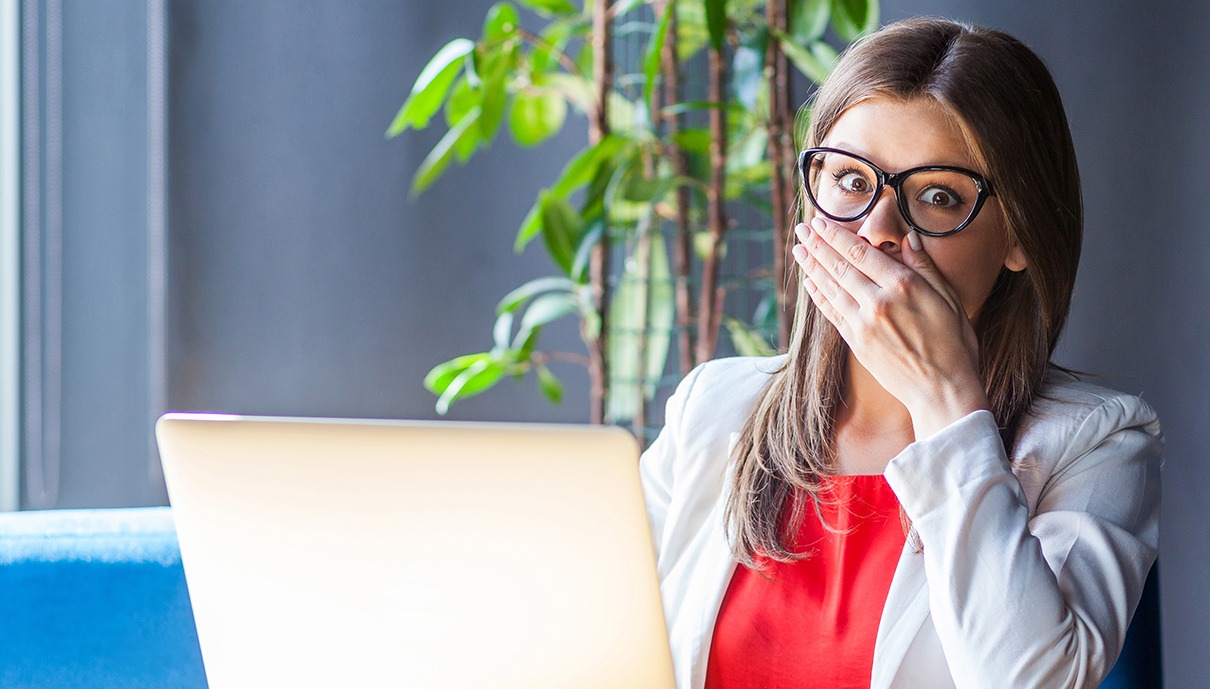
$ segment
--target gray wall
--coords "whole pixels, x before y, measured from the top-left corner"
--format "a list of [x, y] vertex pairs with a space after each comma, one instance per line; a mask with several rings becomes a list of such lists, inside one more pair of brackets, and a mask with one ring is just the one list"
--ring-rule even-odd
[[[424, 62], [447, 41], [462, 34], [475, 37], [489, 2], [446, 4], [380, 0], [354, 3], [174, 2], [171, 7], [171, 181], [170, 405], [174, 408], [281, 414], [432, 418], [435, 399], [420, 387], [426, 370], [445, 359], [489, 347], [495, 301], [528, 278], [553, 271], [538, 249], [517, 258], [511, 240], [540, 185], [549, 184], [586, 135], [581, 121], [556, 142], [541, 149], [518, 151], [505, 135], [466, 168], [456, 168], [419, 199], [407, 198], [411, 175], [441, 132], [434, 130], [387, 141], [383, 134]], [[540, 400], [534, 382], [502, 384], [503, 390], [455, 405], [452, 418], [583, 420], [586, 416], [586, 375], [567, 367], [568, 403], [553, 410]], [[551, 340], [565, 349], [578, 348], [573, 330]]]
[[[468, 167], [454, 170], [432, 190], [414, 201], [407, 198], [409, 177], [438, 136], [434, 131], [385, 142], [382, 133], [424, 61], [451, 37], [476, 35], [488, 1], [430, 2], [256, 2], [178, 0], [168, 5], [168, 322], [166, 400], [170, 408], [258, 413], [431, 418], [433, 398], [419, 386], [425, 371], [447, 357], [487, 347], [494, 303], [507, 290], [550, 269], [540, 251], [514, 257], [511, 236], [539, 186], [548, 183], [585, 137], [580, 124], [545, 149], [518, 151], [505, 137]], [[1210, 470], [1197, 447], [1210, 446], [1210, 426], [1200, 418], [1210, 409], [1210, 233], [1206, 229], [1200, 163], [1210, 159], [1210, 71], [1196, 68], [1210, 58], [1210, 9], [1197, 2], [1058, 3], [1041, 0], [882, 0], [884, 19], [933, 13], [998, 26], [1019, 35], [1049, 62], [1064, 93], [1082, 166], [1087, 214], [1085, 253], [1071, 321], [1059, 360], [1147, 398], [1160, 410], [1168, 437], [1161, 561], [1166, 669], [1169, 687], [1200, 687], [1210, 673], [1204, 584], [1210, 577], [1210, 527], [1203, 515]], [[63, 468], [64, 484], [80, 487], [71, 500], [115, 505], [154, 502], [163, 490], [141, 456], [123, 460], [103, 455]], [[586, 418], [584, 373], [567, 367], [568, 403], [552, 410], [541, 401], [532, 382], [503, 384], [500, 389], [454, 407], [454, 418], [575, 421]], [[579, 351], [574, 333], [565, 328], [551, 346]], [[89, 198], [122, 197], [121, 189], [99, 185]], [[106, 271], [131, 270], [114, 262]], [[119, 122], [106, 126], [121, 137]]]

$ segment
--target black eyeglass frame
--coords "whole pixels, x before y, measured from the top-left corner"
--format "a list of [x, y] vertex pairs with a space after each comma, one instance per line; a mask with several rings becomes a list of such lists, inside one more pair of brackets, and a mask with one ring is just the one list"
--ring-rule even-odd
[[[876, 204], [884, 188], [889, 187], [894, 190], [900, 214], [911, 227], [920, 234], [932, 237], [942, 237], [952, 235], [967, 227], [975, 218], [988, 198], [996, 194], [989, 181], [980, 174], [968, 169], [954, 166], [921, 166], [894, 173], [886, 172], [864, 157], [842, 149], [827, 147], [813, 147], [800, 152], [798, 160], [798, 167], [804, 188], [813, 207], [827, 217], [837, 222], [851, 222], [868, 215]], [[907, 203], [901, 190], [904, 179], [915, 172], [945, 171], [962, 173], [970, 177], [976, 184], [977, 192], [974, 204], [967, 218], [954, 229], [942, 232], [931, 231], [922, 228], [913, 221], [907, 209]], [[836, 153], [851, 157], [869, 166], [877, 175], [877, 183], [869, 205], [858, 214], [848, 217], [834, 215], [821, 207], [811, 189], [807, 167], [808, 162], [815, 153]]]

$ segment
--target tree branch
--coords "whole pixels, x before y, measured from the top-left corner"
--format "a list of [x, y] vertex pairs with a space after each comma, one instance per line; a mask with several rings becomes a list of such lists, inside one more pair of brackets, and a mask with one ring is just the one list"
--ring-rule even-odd
[[[588, 346], [591, 365], [589, 370], [591, 395], [590, 406], [590, 422], [597, 424], [604, 423], [609, 370], [607, 347], [609, 293], [607, 285], [610, 268], [611, 239], [607, 225], [590, 256], [590, 281], [594, 307], [599, 314], [600, 328], [594, 339], [587, 333], [582, 333]], [[590, 144], [597, 145], [608, 133], [608, 95], [612, 87], [612, 41], [610, 15], [612, 0], [594, 0], [592, 42], [594, 79], [597, 89], [597, 105], [590, 122]]]
[[[725, 109], [715, 108], [709, 112], [711, 175], [710, 188], [707, 197], [708, 215], [709, 247], [703, 263], [699, 302], [699, 322], [697, 342], [697, 361], [702, 362], [713, 358], [716, 350], [721, 320], [721, 291], [717, 287], [720, 268], [720, 256], [726, 224], [725, 201], [726, 136], [727, 132]], [[724, 103], [724, 58], [721, 49], [716, 49], [712, 46], [709, 51], [708, 99], [712, 102]]]

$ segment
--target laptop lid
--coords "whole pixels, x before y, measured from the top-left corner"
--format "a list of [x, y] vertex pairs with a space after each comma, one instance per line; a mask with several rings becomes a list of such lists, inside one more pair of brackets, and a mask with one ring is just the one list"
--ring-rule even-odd
[[412, 687], [428, 689], [672, 688], [673, 678], [650, 537], [638, 475], [636, 442], [622, 429], [580, 426], [297, 419], [170, 414], [158, 421], [157, 436], [210, 689], [245, 687]]

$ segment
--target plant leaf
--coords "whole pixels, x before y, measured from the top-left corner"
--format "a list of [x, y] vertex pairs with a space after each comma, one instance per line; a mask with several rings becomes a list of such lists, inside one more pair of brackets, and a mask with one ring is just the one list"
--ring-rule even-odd
[[573, 280], [580, 285], [585, 284], [588, 279], [587, 273], [593, 249], [603, 235], [605, 228], [603, 218], [599, 217], [587, 224], [587, 228], [584, 232], [574, 257], [570, 273]]
[[544, 365], [538, 364], [536, 368], [540, 388], [543, 394], [554, 404], [561, 404], [563, 397], [563, 385], [555, 375]]
[[559, 93], [551, 91], [536, 91], [534, 92], [521, 92], [514, 95], [509, 121], [514, 140], [521, 146], [534, 146], [556, 134], [562, 127], [566, 118], [567, 103]]
[[684, 151], [693, 153], [708, 154], [711, 140], [711, 135], [707, 130], [700, 128], [693, 128], [680, 131], [673, 138], [674, 143]]
[[560, 197], [565, 198], [576, 190], [592, 181], [604, 163], [610, 159], [626, 143], [624, 139], [610, 135], [603, 138], [596, 144], [585, 149], [569, 162], [552, 188], [552, 192]]
[[571, 24], [565, 20], [554, 20], [541, 32], [540, 36], [545, 44], [534, 45], [529, 58], [529, 62], [531, 69], [535, 75], [541, 75], [550, 71], [558, 62], [555, 56], [563, 50], [571, 31]]
[[645, 112], [645, 108], [640, 108], [639, 104], [627, 98], [618, 91], [612, 91], [607, 95], [609, 128], [615, 134], [633, 139], [641, 136], [644, 132], [644, 125], [648, 121]]
[[520, 23], [517, 9], [512, 3], [505, 1], [493, 3], [486, 15], [483, 30], [483, 38], [485, 42], [499, 41], [515, 36]]
[[446, 414], [451, 404], [458, 399], [463, 399], [480, 393], [495, 385], [503, 376], [506, 371], [505, 365], [489, 353], [485, 353], [477, 360], [458, 373], [441, 394], [436, 405], [436, 411], [442, 415]]
[[[703, 260], [709, 256], [714, 246], [714, 239], [709, 231], [702, 230], [694, 233], [692, 237], [692, 242], [695, 253], [698, 257]], [[727, 256], [727, 245], [725, 240], [718, 245], [718, 259], [721, 260]]]
[[742, 356], [750, 356], [767, 357], [775, 354], [776, 350], [765, 341], [760, 335], [737, 319], [732, 317], [725, 317], [724, 324], [732, 341], [736, 353]]
[[536, 347], [538, 338], [541, 331], [539, 326], [529, 330], [520, 330], [514, 338], [511, 351], [518, 360], [528, 360], [531, 356]]
[[616, 17], [623, 17], [625, 14], [646, 3], [646, 0], [620, 0], [615, 3], [611, 9], [615, 16]]
[[831, 12], [832, 0], [795, 0], [791, 7], [791, 34], [796, 45], [808, 45], [822, 38], [827, 28]]
[[496, 310], [497, 314], [512, 313], [523, 303], [530, 298], [542, 292], [555, 291], [565, 291], [570, 292], [574, 291], [576, 284], [570, 279], [559, 276], [537, 278], [529, 281], [505, 295], [498, 304]]
[[847, 42], [852, 42], [862, 35], [877, 29], [880, 11], [878, 0], [832, 0], [832, 25], [838, 37]]
[[542, 234], [548, 252], [555, 263], [566, 274], [570, 275], [576, 246], [578, 245], [582, 229], [582, 221], [579, 215], [566, 200], [548, 192], [541, 195], [541, 210]]
[[533, 205], [524, 217], [514, 242], [514, 252], [520, 254], [532, 239], [540, 234], [542, 230], [541, 201], [542, 196], [551, 192], [547, 188], [540, 191], [539, 198]]
[[810, 45], [810, 52], [819, 62], [823, 66], [827, 73], [831, 72], [832, 68], [839, 57], [838, 51], [829, 44], [823, 41], [818, 41]]
[[632, 420], [637, 415], [639, 398], [652, 399], [667, 362], [675, 313], [672, 280], [666, 248], [661, 233], [653, 233], [646, 236], [649, 246], [645, 280], [636, 255], [629, 256], [610, 304], [607, 347], [610, 354], [609, 382], [606, 417], [616, 423]]
[[514, 316], [512, 312], [504, 312], [499, 314], [493, 328], [493, 349], [499, 351], [508, 350], [513, 328]]
[[567, 292], [550, 292], [542, 295], [534, 299], [527, 308], [521, 320], [520, 331], [526, 332], [545, 325], [565, 316], [577, 313], [579, 309], [575, 295]]
[[670, 22], [675, 3], [670, 0], [667, 5], [655, 32], [648, 46], [644, 62], [644, 101], [647, 105], [647, 109], [650, 114], [654, 108], [652, 97], [656, 80], [660, 73], [663, 51]]
[[475, 45], [470, 39], [460, 38], [449, 42], [425, 65], [413, 86], [410, 93], [385, 134], [389, 137], [395, 137], [409, 128], [423, 129], [439, 108], [449, 88], [457, 74], [463, 67], [463, 59], [474, 51]]
[[484, 84], [482, 101], [483, 113], [480, 119], [480, 135], [483, 140], [490, 143], [499, 131], [507, 103], [507, 89], [503, 80], [494, 80]]
[[488, 353], [477, 353], [460, 356], [437, 365], [429, 371], [424, 380], [424, 387], [434, 394], [440, 395], [461, 372], [477, 361], [488, 356]]
[[723, 109], [728, 110], [737, 109], [737, 105], [730, 103], [724, 103], [709, 101], [683, 101], [679, 103], [672, 104], [663, 108], [663, 112], [669, 114], [680, 114], [703, 110]]
[[444, 110], [447, 127], [452, 127], [458, 122], [471, 110], [476, 106], [481, 104], [481, 93], [472, 87], [468, 79], [464, 76], [455, 81], [446, 100]]
[[587, 284], [582, 287], [582, 292], [579, 297], [579, 301], [581, 309], [582, 327], [583, 336], [588, 339], [594, 339], [600, 336], [601, 330], [601, 316], [598, 310], [594, 306], [591, 294], [591, 289]]
[[562, 72], [553, 72], [545, 75], [544, 79], [547, 87], [561, 93], [568, 102], [581, 112], [587, 112], [592, 109], [596, 101], [596, 95], [591, 81], [582, 77]]
[[547, 17], [554, 15], [565, 15], [576, 14], [580, 10], [568, 0], [520, 0], [521, 4], [533, 10], [542, 16]]
[[721, 53], [724, 49], [727, 24], [726, 7], [726, 0], [705, 0], [705, 6], [706, 24], [710, 42], [713, 50]]
[[[542, 192], [561, 198], [566, 198], [578, 189], [596, 178], [603, 165], [609, 161], [625, 143], [623, 139], [611, 135], [602, 138], [598, 143], [583, 150], [565, 165], [553, 187]], [[519, 253], [535, 237], [542, 231], [541, 212], [541, 195], [525, 217], [514, 243], [514, 250]]]
[[880, 6], [880, 0], [867, 0], [867, 6], [866, 21], [861, 30], [861, 35], [865, 35], [874, 32], [879, 28], [881, 11]]
[[[446, 102], [445, 113], [447, 126], [454, 127], [473, 110], [481, 105], [480, 92], [472, 88], [467, 78], [463, 77], [457, 80]], [[481, 143], [483, 135], [482, 126], [467, 130], [465, 134], [455, 141], [454, 151], [456, 158], [461, 162], [465, 162], [471, 156]], [[475, 117], [482, 121], [481, 113]]]
[[652, 235], [650, 279], [647, 322], [648, 336], [645, 376], [647, 380], [645, 393], [648, 400], [653, 399], [666, 365], [671, 344], [676, 312], [675, 304], [674, 280], [671, 272], [670, 263], [664, 238], [661, 234], [656, 233]]
[[793, 39], [783, 32], [775, 28], [770, 28], [771, 33], [777, 37], [784, 53], [797, 69], [817, 84], [821, 84], [827, 77], [828, 69], [811, 51], [796, 44]]
[[417, 170], [413, 178], [411, 193], [417, 195], [429, 186], [440, 176], [447, 166], [460, 139], [469, 132], [478, 120], [480, 109], [474, 108], [459, 122], [444, 135], [426, 157]]

